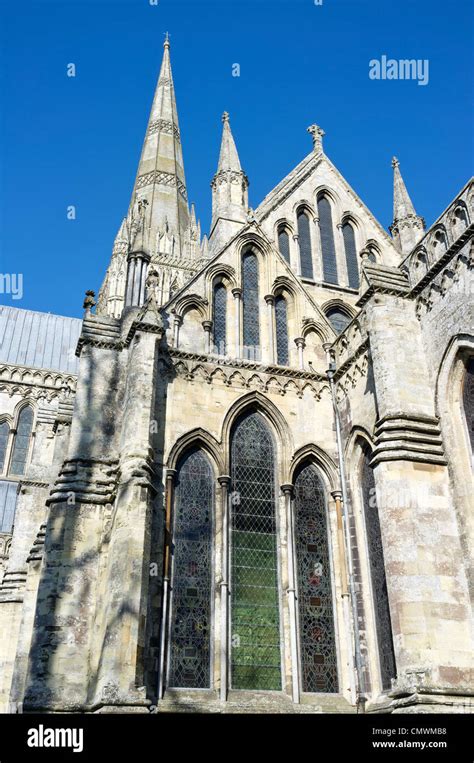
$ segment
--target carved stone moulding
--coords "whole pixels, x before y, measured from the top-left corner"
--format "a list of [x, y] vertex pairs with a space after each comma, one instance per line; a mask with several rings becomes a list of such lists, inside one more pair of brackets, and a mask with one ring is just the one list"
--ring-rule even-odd
[[47, 505], [58, 503], [67, 503], [74, 507], [74, 503], [84, 503], [105, 505], [113, 502], [116, 492], [118, 473], [118, 460], [97, 460], [76, 459], [65, 461], [57, 479], [46, 502]]
[[443, 465], [447, 463], [445, 458], [439, 422], [437, 418], [422, 416], [400, 414], [386, 415], [375, 424], [375, 446], [371, 463], [372, 467], [381, 461], [404, 460], [423, 462]]

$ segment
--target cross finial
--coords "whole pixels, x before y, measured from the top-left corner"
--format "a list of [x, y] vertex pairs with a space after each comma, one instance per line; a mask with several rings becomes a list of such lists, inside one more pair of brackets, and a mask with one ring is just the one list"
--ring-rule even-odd
[[222, 115], [222, 122], [224, 123], [229, 122], [229, 114], [227, 111], [223, 111], [225, 112]]
[[170, 36], [168, 31], [167, 31], [164, 33], [165, 37], [164, 47], [168, 47], [169, 49], [170, 43], [170, 39], [169, 41]]
[[324, 130], [316, 124], [311, 124], [306, 130], [312, 135], [313, 141], [313, 147], [314, 151], [319, 152], [317, 151], [322, 151], [322, 139], [325, 134]]
[[394, 169], [399, 166], [399, 162], [397, 158], [398, 157], [393, 157], [392, 160], [391, 165], [392, 163], [392, 168]]

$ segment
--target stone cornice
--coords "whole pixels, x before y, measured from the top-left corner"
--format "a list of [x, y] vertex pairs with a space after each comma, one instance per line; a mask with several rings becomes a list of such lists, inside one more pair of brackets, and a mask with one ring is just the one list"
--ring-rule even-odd
[[55, 393], [54, 397], [60, 394], [63, 387], [67, 386], [71, 391], [75, 390], [77, 376], [72, 374], [50, 370], [17, 365], [0, 364], [0, 385], [14, 385], [23, 390], [20, 394], [24, 394], [31, 390], [42, 388], [43, 393]]
[[224, 356], [200, 354], [192, 353], [173, 348], [169, 348], [168, 353], [171, 358], [179, 358], [204, 362], [214, 366], [225, 366], [236, 369], [242, 369], [253, 370], [265, 373], [291, 378], [327, 382], [326, 375], [293, 368], [285, 367], [269, 364]]
[[363, 266], [363, 276], [368, 283], [368, 287], [361, 296], [356, 303], [357, 307], [362, 308], [374, 294], [379, 293], [395, 296], [409, 296], [410, 287], [408, 276], [397, 267], [392, 267], [373, 264]]
[[227, 386], [243, 389], [251, 389], [255, 388], [261, 391], [284, 395], [288, 392], [294, 392], [298, 397], [302, 397], [306, 391], [310, 391], [318, 400], [324, 388], [328, 389], [327, 378], [323, 375], [295, 369], [286, 368], [243, 360], [231, 359], [185, 352], [171, 348], [168, 355], [163, 354], [160, 359], [165, 374], [176, 374], [183, 377], [189, 381], [200, 379], [205, 382], [211, 384], [215, 381], [219, 381]]
[[446, 251], [431, 267], [427, 272], [417, 283], [410, 292], [409, 296], [413, 298], [418, 296], [436, 277], [455, 256], [471, 238], [474, 234], [474, 223], [464, 231], [464, 232]]
[[355, 362], [368, 350], [369, 346], [369, 340], [367, 337], [356, 349], [351, 356], [347, 358], [344, 362], [340, 364], [337, 370], [334, 375], [334, 379], [337, 383], [346, 373]]

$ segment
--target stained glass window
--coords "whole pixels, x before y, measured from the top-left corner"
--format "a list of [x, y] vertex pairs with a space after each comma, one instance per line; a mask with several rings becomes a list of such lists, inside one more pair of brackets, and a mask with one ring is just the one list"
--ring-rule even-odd
[[396, 677], [396, 669], [389, 604], [385, 571], [385, 565], [373, 470], [370, 464], [371, 454], [369, 448], [364, 447], [361, 475], [362, 496], [364, 507], [369, 562], [371, 575], [373, 603], [374, 607], [382, 686], [385, 690], [391, 688], [391, 679]]
[[213, 317], [214, 343], [214, 350], [217, 354], [226, 355], [226, 336], [227, 292], [225, 285], [223, 283], [219, 283], [214, 286]]
[[307, 692], [338, 692], [338, 685], [331, 575], [329, 560], [328, 532], [326, 512], [325, 490], [317, 469], [313, 464], [306, 464], [299, 472], [296, 478], [294, 488], [294, 511], [298, 596], [301, 673], [302, 691]]
[[466, 371], [463, 389], [463, 404], [470, 441], [472, 453], [474, 454], [474, 358], [470, 358], [466, 366]]
[[275, 475], [275, 453], [271, 434], [263, 418], [257, 413], [251, 413], [240, 420], [234, 429], [231, 445], [231, 473], [232, 485], [231, 508], [231, 592], [232, 596], [231, 665], [231, 682], [234, 689], [281, 690], [280, 620], [277, 553]]
[[357, 289], [359, 286], [359, 276], [357, 254], [354, 230], [350, 223], [346, 222], [342, 227], [347, 269], [349, 287]]
[[297, 216], [297, 220], [299, 241], [301, 276], [304, 278], [313, 278], [312, 249], [311, 244], [310, 224], [308, 216], [304, 210], [300, 210]]
[[284, 366], [288, 365], [289, 360], [288, 341], [288, 326], [287, 303], [285, 299], [281, 294], [275, 298], [275, 313], [276, 335], [277, 363], [280, 365]]
[[5, 422], [0, 423], [0, 472], [4, 472], [6, 451], [8, 442], [9, 432], [9, 427], [8, 422], [4, 421]]
[[185, 457], [178, 469], [175, 497], [173, 536], [172, 609], [171, 619], [169, 685], [173, 687], [190, 688], [209, 688], [211, 683], [211, 604], [212, 582], [212, 539], [214, 492], [214, 482], [212, 468], [207, 456], [202, 450], [196, 450]]
[[336, 257], [334, 240], [332, 216], [330, 203], [326, 197], [323, 196], [318, 199], [318, 208], [322, 255], [323, 271], [324, 280], [329, 283], [338, 283]]
[[14, 441], [10, 472], [15, 475], [23, 475], [26, 467], [28, 453], [33, 421], [33, 411], [31, 407], [27, 406], [22, 409], [19, 415], [17, 425], [17, 430], [14, 439]]
[[244, 346], [243, 353], [244, 358], [258, 360], [260, 355], [259, 347], [260, 341], [259, 318], [259, 294], [258, 271], [258, 263], [256, 255], [252, 253], [248, 253], [243, 256], [242, 273], [242, 291], [243, 313], [243, 342]]
[[289, 235], [287, 231], [284, 227], [280, 227], [278, 231], [278, 242], [279, 250], [286, 261], [290, 263]]
[[348, 314], [342, 310], [338, 308], [333, 308], [327, 311], [326, 315], [337, 334], [339, 334], [344, 330], [351, 320]]

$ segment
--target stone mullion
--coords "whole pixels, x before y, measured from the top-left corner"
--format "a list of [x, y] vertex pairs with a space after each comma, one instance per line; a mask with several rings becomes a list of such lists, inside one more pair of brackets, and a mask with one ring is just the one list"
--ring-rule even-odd
[[285, 502], [287, 530], [287, 553], [288, 575], [288, 590], [287, 588], [290, 631], [291, 674], [292, 686], [292, 697], [294, 703], [299, 703], [300, 699], [300, 662], [298, 638], [298, 622], [296, 592], [297, 580], [295, 555], [296, 551], [294, 531], [293, 488], [292, 484], [284, 484], [281, 487]]

